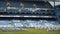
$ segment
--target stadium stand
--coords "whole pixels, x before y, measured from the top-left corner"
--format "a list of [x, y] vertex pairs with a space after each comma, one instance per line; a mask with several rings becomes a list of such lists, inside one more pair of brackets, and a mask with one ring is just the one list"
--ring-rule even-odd
[[[7, 31], [14, 30], [18, 30], [19, 31], [21, 27], [21, 30], [27, 30], [23, 28], [29, 27], [40, 28], [38, 29], [43, 28], [48, 28], [47, 31], [50, 30], [55, 29], [55, 27], [58, 31], [60, 27], [59, 28], [56, 26], [60, 26], [60, 23], [57, 21], [57, 17], [55, 13], [53, 8], [55, 7], [52, 7], [50, 3], [47, 1], [15, 1], [17, 0], [13, 1], [14, 0], [10, 1], [10, 0], [8, 2], [4, 1], [1, 0], [0, 3], [0, 29], [2, 27], [3, 28], [2, 31], [6, 30], [5, 29], [5, 28], [9, 30]], [[2, 3], [3, 3], [3, 4], [2, 5]], [[53, 29], [51, 29], [51, 28], [52, 28]]]

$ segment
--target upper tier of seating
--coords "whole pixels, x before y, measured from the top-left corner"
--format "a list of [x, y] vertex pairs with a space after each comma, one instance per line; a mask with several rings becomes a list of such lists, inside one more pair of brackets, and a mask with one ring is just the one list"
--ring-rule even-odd
[[[19, 2], [11, 2], [13, 1], [8, 2], [4, 1], [0, 1], [0, 12], [5, 12], [6, 11], [10, 12], [11, 10], [11, 12], [15, 11], [19, 11], [20, 9], [20, 12], [22, 7], [24, 11], [24, 7], [25, 8], [48, 8], [46, 9], [51, 8], [53, 7], [47, 2], [42, 1], [38, 2], [40, 1], [36, 2], [38, 1], [33, 2], [31, 1]], [[39, 9], [41, 10], [43, 9]], [[34, 10], [35, 9], [33, 9], [33, 10]]]
[[[31, 1], [19, 2], [12, 2], [10, 1], [9, 3], [11, 7], [16, 7], [21, 8], [21, 2], [23, 4], [24, 8], [34, 8], [36, 6], [38, 8], [52, 8], [52, 6], [47, 2], [42, 1], [38, 2], [40, 1], [36, 2], [38, 1], [33, 2]], [[0, 7], [7, 7], [8, 5], [7, 6], [8, 2], [0, 1]], [[34, 4], [35, 4], [35, 5], [34, 6]]]

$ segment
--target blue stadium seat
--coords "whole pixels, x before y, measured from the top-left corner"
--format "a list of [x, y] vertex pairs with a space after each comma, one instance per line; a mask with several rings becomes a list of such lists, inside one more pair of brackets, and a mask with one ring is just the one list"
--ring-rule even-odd
[[6, 2], [0, 2], [0, 9], [1, 7], [4, 8], [6, 7]]
[[10, 9], [8, 10], [7, 8], [6, 12], [18, 12], [18, 10], [16, 9]]
[[6, 12], [5, 7], [6, 9], [6, 2], [1, 2], [0, 0], [0, 12]]
[[8, 25], [9, 24], [7, 20], [0, 20], [0, 25]]
[[9, 2], [11, 3], [11, 7], [14, 7], [19, 8], [20, 6], [19, 2]]
[[28, 2], [29, 3], [25, 2], [24, 4], [24, 8], [33, 8], [33, 4]]

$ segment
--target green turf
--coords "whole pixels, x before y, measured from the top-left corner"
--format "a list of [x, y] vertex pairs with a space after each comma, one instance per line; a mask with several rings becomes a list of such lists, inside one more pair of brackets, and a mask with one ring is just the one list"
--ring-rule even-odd
[[31, 28], [27, 28], [27, 31], [21, 31], [15, 32], [17, 31], [11, 32], [7, 32], [9, 31], [6, 32], [2, 32], [0, 29], [0, 34], [60, 34], [60, 31], [48, 31], [45, 29], [37, 29]]

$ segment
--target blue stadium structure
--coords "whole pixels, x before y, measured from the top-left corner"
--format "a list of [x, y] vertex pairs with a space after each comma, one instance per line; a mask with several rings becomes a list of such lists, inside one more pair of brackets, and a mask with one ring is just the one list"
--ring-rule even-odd
[[[50, 1], [31, 1], [25, 0], [27, 1], [23, 0], [0, 0], [0, 28], [3, 27], [36, 27], [34, 28], [39, 27], [40, 29], [41, 26], [47, 28], [47, 27], [51, 27], [53, 25], [60, 26], [60, 10], [59, 8], [58, 10], [59, 6], [55, 6], [54, 4], [54, 8], [49, 2]], [[54, 3], [55, 3], [55, 2], [54, 1]]]

